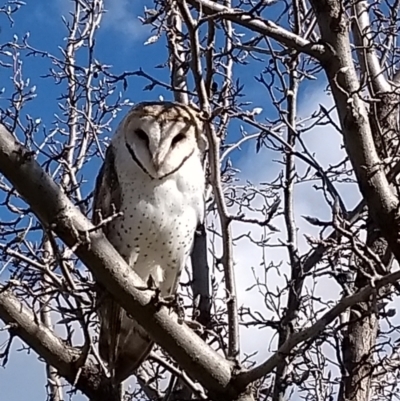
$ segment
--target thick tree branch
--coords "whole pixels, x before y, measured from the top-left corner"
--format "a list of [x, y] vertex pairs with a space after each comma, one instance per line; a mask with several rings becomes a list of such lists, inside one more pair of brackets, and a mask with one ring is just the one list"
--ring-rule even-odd
[[[363, 301], [350, 307], [348, 327], [343, 328], [343, 340], [342, 344], [343, 362], [344, 369], [338, 399], [338, 401], [369, 401], [371, 393], [371, 383], [374, 363], [373, 350], [376, 345], [376, 340], [378, 333], [378, 321], [376, 301], [376, 297], [372, 296]], [[369, 219], [368, 225], [367, 246], [376, 253], [387, 267], [390, 264], [391, 254], [387, 255], [387, 242], [380, 237], [380, 233], [375, 231], [376, 225]], [[368, 283], [369, 278], [365, 277], [364, 273], [368, 268], [363, 260], [358, 260], [358, 271], [354, 285], [357, 289]]]
[[184, 48], [182, 41], [182, 19], [175, 5], [171, 5], [168, 17], [168, 29], [167, 33], [169, 56], [171, 75], [171, 83], [173, 90], [175, 101], [187, 104], [189, 103], [187, 80], [185, 62]]
[[[377, 344], [379, 321], [376, 298], [372, 296], [367, 300], [351, 307], [349, 313], [349, 326], [343, 330], [342, 352], [343, 356], [343, 378], [338, 397], [338, 401], [370, 401], [375, 362], [374, 354]], [[396, 93], [382, 92], [385, 88], [380, 88], [372, 76], [372, 82], [369, 88], [372, 97], [380, 99], [380, 101], [373, 104], [370, 110], [370, 123], [378, 155], [381, 160], [395, 159], [398, 149], [398, 133], [399, 97]], [[366, 246], [379, 257], [380, 263], [375, 263], [374, 267], [378, 274], [386, 274], [390, 269], [393, 259], [392, 254], [388, 248], [388, 244], [374, 220], [368, 217], [366, 222], [367, 232]], [[371, 270], [365, 261], [356, 259], [357, 273], [353, 286], [357, 289], [367, 284], [370, 279], [364, 274]], [[382, 266], [386, 268], [383, 272]], [[369, 22], [368, 17], [365, 23]], [[365, 6], [364, 2], [359, 2]], [[357, 7], [362, 6], [357, 3]], [[367, 11], [363, 11], [368, 16]], [[365, 26], [369, 29], [369, 25]]]
[[[213, 17], [226, 19], [260, 34], [267, 36], [277, 41], [286, 47], [294, 49], [314, 57], [320, 60], [325, 58], [327, 54], [325, 46], [311, 42], [277, 25], [273, 22], [269, 20], [265, 20], [255, 15], [250, 15], [245, 13], [241, 10], [236, 10], [225, 6], [211, 0], [187, 0], [187, 2], [199, 11]], [[178, 0], [179, 3], [183, 3], [185, 0]]]
[[211, 397], [216, 400], [228, 400], [237, 399], [242, 389], [236, 389], [230, 384], [233, 365], [208, 346], [192, 331], [184, 324], [178, 321], [177, 317], [169, 309], [160, 303], [154, 291], [147, 290], [143, 282], [128, 266], [99, 229], [95, 231], [92, 224], [79, 211], [53, 181], [49, 175], [45, 173], [34, 159], [32, 153], [28, 152], [4, 127], [0, 125], [0, 170], [29, 204], [44, 226], [54, 231], [76, 254], [91, 271], [97, 281], [104, 285], [121, 305], [149, 334], [152, 339], [165, 349], [194, 380], [198, 380], [208, 391]]
[[374, 47], [374, 40], [371, 34], [371, 25], [368, 10], [368, 2], [365, 0], [358, 0], [354, 2], [353, 11], [355, 18], [353, 25], [353, 32], [355, 43], [357, 47], [357, 53], [362, 72], [371, 82], [374, 92], [386, 92], [390, 91], [391, 87], [384, 75]]
[[83, 357], [81, 351], [66, 344], [59, 338], [48, 328], [43, 324], [38, 321], [30, 310], [20, 302], [11, 290], [2, 288], [0, 291], [0, 317], [6, 324], [10, 325], [10, 334], [19, 336], [24, 341], [49, 364], [55, 367], [60, 375], [67, 379], [69, 383], [74, 385], [93, 401], [113, 400], [112, 388], [103, 371], [89, 359]]

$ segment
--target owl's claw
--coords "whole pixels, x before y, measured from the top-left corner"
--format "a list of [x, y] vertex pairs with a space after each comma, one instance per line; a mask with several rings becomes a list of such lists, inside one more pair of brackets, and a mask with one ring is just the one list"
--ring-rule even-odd
[[143, 291], [152, 290], [157, 292], [158, 288], [155, 280], [152, 275], [149, 275], [148, 279], [147, 280], [146, 285], [142, 286], [138, 286], [134, 287], [136, 288]]
[[182, 305], [182, 301], [179, 295], [175, 294], [169, 295], [165, 297], [160, 297], [159, 292], [156, 299], [157, 305], [160, 309], [161, 306], [165, 306], [172, 309], [177, 315], [178, 317], [178, 321], [179, 323], [183, 323], [185, 315], [184, 309]]
[[170, 307], [175, 307], [177, 303], [178, 299], [178, 297], [175, 293], [174, 295], [169, 295], [165, 297], [160, 297], [159, 302], [163, 303], [162, 304], [162, 305]]
[[170, 303], [172, 305], [173, 303], [177, 303], [179, 300], [179, 295], [177, 294], [169, 294], [171, 295], [166, 295], [163, 299], [166, 303]]
[[153, 276], [150, 274], [147, 281], [147, 285], [148, 289], [153, 290], [155, 290], [155, 292], [158, 288], [156, 284], [156, 282]]

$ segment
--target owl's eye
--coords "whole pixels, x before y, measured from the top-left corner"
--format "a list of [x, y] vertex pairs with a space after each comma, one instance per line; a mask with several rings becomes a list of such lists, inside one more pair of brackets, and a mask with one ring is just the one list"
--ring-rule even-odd
[[149, 143], [149, 139], [146, 133], [141, 129], [137, 129], [135, 132], [139, 139], [140, 139], [146, 142], [147, 145]]
[[173, 148], [176, 144], [184, 139], [185, 139], [186, 136], [184, 134], [180, 133], [174, 137], [171, 144]]

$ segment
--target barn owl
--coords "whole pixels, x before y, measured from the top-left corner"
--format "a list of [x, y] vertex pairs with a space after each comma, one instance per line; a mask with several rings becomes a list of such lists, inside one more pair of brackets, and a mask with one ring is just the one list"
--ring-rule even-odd
[[[206, 142], [198, 112], [192, 107], [174, 102], [143, 102], [133, 107], [121, 122], [112, 139], [96, 181], [93, 206], [93, 222], [96, 226], [103, 220], [119, 212], [123, 214], [101, 226], [106, 236], [132, 269], [147, 283], [149, 279], [159, 288], [161, 297], [169, 296], [176, 292], [181, 272], [191, 251], [197, 225], [203, 221], [205, 178], [203, 163]], [[97, 300], [100, 325], [99, 352], [116, 383], [120, 383], [132, 374], [149, 354], [153, 344], [143, 328], [130, 317], [100, 285]]]

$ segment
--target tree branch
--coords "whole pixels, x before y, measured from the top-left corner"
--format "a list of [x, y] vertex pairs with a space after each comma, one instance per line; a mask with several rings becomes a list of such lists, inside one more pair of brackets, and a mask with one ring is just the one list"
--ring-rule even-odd
[[[219, 218], [221, 226], [222, 238], [222, 255], [221, 259], [224, 270], [225, 284], [227, 293], [226, 300], [228, 315], [228, 350], [227, 354], [230, 360], [238, 360], [240, 351], [239, 328], [236, 285], [233, 263], [233, 253], [231, 221], [225, 201], [223, 192], [220, 165], [220, 146], [221, 140], [217, 136], [211, 124], [207, 122], [205, 126], [208, 142], [208, 159], [210, 167], [210, 181], [212, 185], [218, 210]], [[209, 117], [211, 110], [205, 83], [203, 77], [200, 50], [200, 44], [198, 36], [198, 26], [191, 16], [185, 2], [180, 7], [183, 18], [187, 26], [191, 43], [192, 62], [191, 67], [202, 110], [205, 116]]]
[[167, 38], [168, 42], [169, 58], [171, 74], [171, 85], [173, 90], [175, 101], [180, 102], [185, 104], [189, 104], [188, 90], [186, 72], [184, 50], [182, 40], [183, 33], [182, 32], [182, 19], [175, 5], [171, 3], [171, 8], [169, 11], [167, 26], [168, 24]]
[[0, 170], [32, 208], [44, 226], [52, 230], [70, 247], [93, 274], [96, 280], [103, 284], [121, 305], [148, 333], [151, 338], [166, 350], [193, 379], [197, 380], [208, 390], [211, 397], [220, 400], [236, 399], [244, 389], [236, 389], [230, 383], [233, 365], [206, 344], [184, 324], [179, 322], [177, 316], [159, 302], [154, 291], [148, 290], [143, 281], [131, 270], [123, 259], [109, 242], [100, 230], [95, 230], [89, 219], [85, 218], [34, 159], [32, 153], [27, 151], [4, 126], [0, 124]]
[[[273, 22], [269, 20], [265, 20], [255, 15], [250, 15], [245, 13], [241, 10], [236, 10], [217, 3], [211, 0], [187, 0], [187, 2], [200, 12], [202, 12], [212, 17], [226, 19], [260, 34], [270, 37], [285, 46], [307, 54], [320, 60], [324, 59], [327, 55], [326, 49], [323, 45], [313, 43], [277, 25]], [[183, 3], [185, 0], [178, 0], [179, 3]]]
[[355, 21], [352, 25], [354, 38], [355, 43], [358, 49], [357, 53], [359, 62], [363, 73], [369, 79], [375, 92], [386, 92], [390, 91], [391, 87], [384, 75], [374, 48], [374, 42], [371, 36], [371, 25], [368, 10], [368, 2], [365, 0], [358, 0], [354, 2], [353, 9], [353, 13], [355, 17]]
[[81, 351], [67, 345], [59, 338], [54, 333], [54, 332], [38, 321], [30, 310], [19, 301], [12, 291], [3, 287], [0, 290], [0, 317], [5, 323], [11, 325], [10, 334], [19, 336], [24, 341], [49, 364], [57, 369], [58, 373], [68, 380], [69, 383], [79, 389], [93, 401], [113, 400], [112, 387], [101, 369], [88, 359], [83, 360]]
[[299, 332], [294, 334], [267, 360], [260, 365], [252, 369], [238, 374], [234, 381], [243, 386], [253, 382], [267, 375], [282, 361], [283, 361], [296, 346], [303, 342], [313, 340], [325, 330], [327, 326], [331, 323], [348, 308], [367, 299], [380, 288], [400, 280], [400, 272], [396, 271], [364, 287], [354, 294], [343, 298], [338, 304], [327, 312], [315, 323], [311, 326]]
[[[294, 189], [296, 173], [295, 158], [294, 154], [289, 152], [286, 156], [285, 171], [284, 202], [284, 213], [285, 225], [287, 233], [287, 249], [291, 268], [290, 283], [287, 304], [282, 318], [279, 333], [278, 347], [283, 345], [290, 336], [295, 326], [301, 304], [301, 296], [304, 280], [302, 268], [300, 261], [297, 238], [297, 229], [295, 221], [294, 202]], [[297, 106], [299, 82], [300, 82], [297, 70], [299, 62], [298, 58], [294, 58], [287, 67], [289, 74], [289, 84], [287, 92], [287, 109], [288, 115], [287, 142], [294, 149], [296, 145], [296, 128]], [[272, 401], [283, 401], [285, 398], [285, 393], [287, 386], [286, 382], [289, 362], [286, 360], [278, 364], [276, 371], [276, 377], [273, 390]], [[294, 24], [296, 31], [300, 32], [300, 24], [298, 20], [298, 13], [294, 11]], [[298, 6], [297, 1], [292, 2], [298, 10]]]
[[361, 89], [352, 58], [346, 13], [341, 11], [342, 5], [340, 1], [312, 1], [323, 40], [331, 46], [334, 52], [329, 63], [322, 63], [331, 86], [338, 112], [344, 137], [344, 143], [355, 173], [361, 191], [373, 218], [388, 241], [393, 252], [398, 260], [400, 260], [400, 231], [398, 215], [398, 200], [391, 188], [383, 165], [377, 153], [365, 104], [360, 93]]

